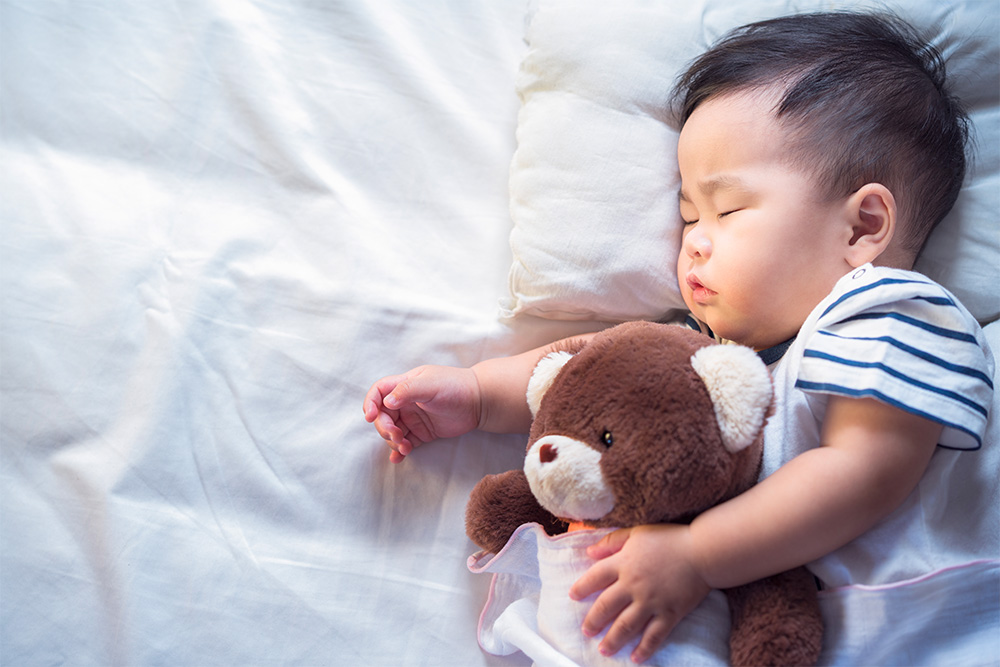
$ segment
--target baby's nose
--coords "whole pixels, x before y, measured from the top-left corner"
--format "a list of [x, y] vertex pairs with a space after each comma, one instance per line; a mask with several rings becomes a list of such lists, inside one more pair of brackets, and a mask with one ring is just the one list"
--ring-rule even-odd
[[684, 236], [683, 243], [683, 248], [686, 254], [691, 257], [698, 257], [707, 258], [711, 253], [712, 247], [709, 238], [696, 228], [690, 231]]
[[545, 443], [539, 448], [539, 459], [542, 464], [553, 462], [558, 457], [558, 449], [553, 444]]

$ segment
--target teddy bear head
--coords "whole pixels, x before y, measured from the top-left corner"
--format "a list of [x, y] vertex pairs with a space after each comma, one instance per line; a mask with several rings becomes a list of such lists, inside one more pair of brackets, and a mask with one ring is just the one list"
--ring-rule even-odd
[[591, 526], [628, 526], [658, 522], [682, 522], [754, 485], [762, 459], [762, 431], [773, 396], [769, 371], [753, 351], [742, 346], [717, 344], [707, 336], [683, 327], [635, 321], [614, 327], [597, 335], [576, 354], [555, 351], [537, 365], [528, 388], [528, 402], [534, 416], [524, 468], [532, 492], [539, 504], [558, 518]]

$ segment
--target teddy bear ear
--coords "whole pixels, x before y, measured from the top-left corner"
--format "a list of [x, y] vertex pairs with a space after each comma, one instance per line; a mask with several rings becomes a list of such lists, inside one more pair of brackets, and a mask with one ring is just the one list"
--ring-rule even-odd
[[697, 351], [691, 358], [692, 367], [703, 380], [713, 403], [723, 442], [729, 451], [735, 453], [752, 444], [763, 427], [767, 412], [772, 400], [773, 391], [770, 375], [764, 363], [754, 351], [745, 346], [730, 344], [709, 345]]
[[543, 397], [552, 385], [556, 377], [566, 363], [574, 356], [570, 352], [558, 351], [547, 354], [541, 359], [536, 366], [529, 381], [526, 394], [527, 402], [533, 418], [537, 416]]

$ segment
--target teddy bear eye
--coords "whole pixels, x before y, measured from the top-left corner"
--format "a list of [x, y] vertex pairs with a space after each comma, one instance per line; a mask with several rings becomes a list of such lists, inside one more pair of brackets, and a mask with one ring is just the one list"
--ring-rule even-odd
[[610, 447], [613, 443], [613, 438], [612, 433], [608, 430], [604, 430], [601, 436], [601, 441], [606, 447]]

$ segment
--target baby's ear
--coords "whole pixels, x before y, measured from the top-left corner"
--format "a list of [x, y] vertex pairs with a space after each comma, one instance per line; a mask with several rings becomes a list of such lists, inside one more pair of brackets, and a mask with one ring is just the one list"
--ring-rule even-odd
[[852, 234], [847, 251], [847, 260], [851, 266], [857, 267], [874, 261], [887, 250], [896, 231], [897, 217], [897, 208], [893, 194], [887, 187], [878, 183], [870, 183], [863, 186], [848, 199], [848, 213], [851, 220]]
[[537, 416], [543, 397], [552, 385], [556, 377], [568, 361], [574, 356], [570, 352], [558, 351], [547, 354], [539, 361], [534, 370], [527, 386], [526, 399], [533, 418]]

